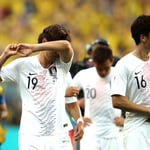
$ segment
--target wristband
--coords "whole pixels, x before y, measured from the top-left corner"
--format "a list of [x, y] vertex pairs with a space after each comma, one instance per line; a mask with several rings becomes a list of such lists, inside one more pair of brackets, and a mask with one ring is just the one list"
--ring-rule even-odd
[[81, 118], [83, 117], [79, 117], [77, 120], [77, 124], [81, 122], [82, 123], [84, 123], [83, 119]]

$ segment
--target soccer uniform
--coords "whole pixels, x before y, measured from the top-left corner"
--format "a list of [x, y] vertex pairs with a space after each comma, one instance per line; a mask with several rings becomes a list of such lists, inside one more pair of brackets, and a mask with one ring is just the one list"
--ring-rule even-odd
[[107, 77], [103, 78], [99, 77], [99, 75], [98, 75], [95, 67], [94, 67], [83, 70], [82, 70], [76, 74], [76, 75], [73, 79], [74, 83], [79, 89], [83, 89], [84, 93], [85, 103], [85, 115], [83, 116], [91, 118], [92, 122], [92, 123], [89, 127], [85, 127], [84, 131], [84, 135], [80, 143], [80, 146], [81, 150], [85, 150], [87, 147], [87, 143], [88, 145], [88, 149], [91, 150], [100, 150], [98, 149], [107, 150], [114, 149], [118, 150], [122, 150], [122, 144], [120, 140], [120, 136], [119, 131], [114, 122], [114, 115], [115, 117], [114, 109], [112, 105], [111, 95], [110, 90], [110, 84], [112, 73], [113, 68], [111, 68], [111, 72]]
[[[150, 85], [149, 87], [150, 79], [150, 74], [146, 76], [145, 70], [148, 74], [149, 70], [148, 69], [150, 68], [147, 64], [147, 62], [145, 62], [135, 56], [131, 53], [129, 53], [129, 54], [122, 58], [117, 64], [115, 68], [115, 74], [113, 78], [112, 77], [112, 82], [111, 95], [116, 95], [114, 94], [125, 96], [134, 103], [145, 106], [150, 107]], [[148, 150], [149, 148], [150, 142], [150, 123], [146, 122], [145, 122], [149, 117], [150, 116], [144, 114], [131, 112], [126, 112], [126, 117], [124, 125], [124, 137], [125, 146], [127, 150], [135, 149], [136, 150]], [[147, 72], [146, 70], [145, 68], [147, 68]]]
[[32, 57], [20, 58], [15, 60], [6, 66], [2, 68], [0, 74], [3, 81], [8, 81], [15, 82], [19, 86], [20, 94], [22, 102], [22, 113], [20, 125], [19, 136], [19, 149], [22, 150], [33, 150], [31, 149], [47, 150], [51, 149], [56, 150], [68, 150], [72, 149], [71, 143], [68, 134], [68, 132], [64, 132], [64, 124], [65, 126], [64, 117], [66, 116], [65, 109], [65, 92], [66, 86], [65, 88], [66, 77], [70, 68], [72, 60], [68, 63], [61, 62], [63, 60], [58, 60], [51, 65], [49, 69], [43, 68], [40, 63], [37, 56], [30, 56]]

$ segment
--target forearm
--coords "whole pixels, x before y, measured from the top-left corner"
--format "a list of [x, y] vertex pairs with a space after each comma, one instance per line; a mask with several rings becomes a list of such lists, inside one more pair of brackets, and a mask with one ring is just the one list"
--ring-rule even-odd
[[78, 102], [76, 102], [72, 103], [66, 104], [66, 108], [72, 118], [77, 122], [78, 119], [82, 117], [81, 113], [80, 108], [77, 103]]
[[133, 112], [141, 113], [146, 114], [150, 114], [150, 108], [137, 104], [134, 103], [125, 97], [123, 96], [112, 96], [113, 104], [114, 107], [117, 108], [124, 110], [124, 111]]
[[33, 44], [31, 45], [32, 51], [32, 52], [45, 51], [52, 51], [58, 53], [60, 57], [63, 62], [68, 63], [72, 57], [73, 55], [73, 49], [70, 43], [70, 42], [63, 40], [60, 40], [56, 41], [46, 42], [38, 44]]
[[3, 65], [7, 60], [9, 57], [9, 56], [4, 53], [3, 52], [0, 56], [0, 71]]
[[7, 46], [0, 56], [0, 70], [1, 68], [8, 58], [14, 55], [16, 55], [19, 48], [17, 45], [18, 44], [11, 44], [7, 45]]
[[73, 116], [73, 118], [76, 122], [76, 126], [74, 128], [74, 137], [76, 141], [78, 141], [83, 137], [84, 129], [84, 121], [83, 121], [79, 106], [78, 106], [77, 102], [73, 102], [75, 103], [66, 104], [66, 108], [71, 116], [72, 118]]
[[80, 106], [83, 110], [85, 106], [85, 102], [84, 98], [82, 98], [77, 101], [77, 102], [79, 106]]
[[33, 48], [33, 52], [43, 51], [48, 50], [55, 51], [59, 51], [68, 50], [70, 47], [70, 43], [67, 41], [63, 40], [59, 40], [59, 41], [46, 42], [38, 44], [31, 44], [31, 45]]

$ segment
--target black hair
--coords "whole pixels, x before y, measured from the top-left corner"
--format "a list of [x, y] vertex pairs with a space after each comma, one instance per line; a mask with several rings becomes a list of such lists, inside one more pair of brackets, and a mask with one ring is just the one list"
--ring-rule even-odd
[[148, 36], [148, 35], [150, 32], [150, 15], [140, 15], [140, 16], [136, 18], [136, 20], [132, 23], [131, 28], [131, 33], [132, 37], [134, 40], [137, 46], [140, 42], [140, 35], [142, 35], [142, 34], [146, 36]]
[[70, 42], [71, 42], [71, 39], [69, 30], [67, 30], [64, 26], [57, 24], [53, 24], [55, 25], [51, 25], [47, 27], [44, 29], [43, 28], [43, 32], [39, 35], [38, 39], [38, 43], [42, 43], [43, 38], [46, 38], [48, 42], [49, 41], [64, 40], [66, 40]]
[[107, 59], [113, 60], [113, 58], [112, 49], [110, 47], [97, 44], [93, 47], [93, 52], [92, 57], [94, 62], [102, 64], [100, 63], [104, 63]]

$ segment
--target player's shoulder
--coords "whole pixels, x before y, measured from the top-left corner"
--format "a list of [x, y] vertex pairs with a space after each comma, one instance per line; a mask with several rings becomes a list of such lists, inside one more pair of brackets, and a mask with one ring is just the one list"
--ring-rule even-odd
[[30, 65], [30, 67], [38, 61], [36, 61], [37, 57], [35, 56], [31, 56], [27, 57], [21, 57], [16, 59], [12, 62], [12, 66], [13, 65], [17, 67], [22, 68], [28, 66], [29, 67]]
[[20, 57], [13, 60], [16, 62], [23, 62], [34, 61], [36, 57], [34, 56], [31, 56], [27, 57]]
[[115, 67], [116, 68], [117, 68], [120, 67], [118, 68], [123, 67], [127, 67], [127, 68], [133, 64], [131, 63], [133, 63], [135, 58], [134, 57], [132, 53], [129, 53], [127, 54], [120, 59], [117, 63]]
[[121, 58], [118, 62], [121, 63], [119, 62], [123, 63], [121, 62], [127, 62], [125, 61], [129, 60], [133, 58], [133, 54], [131, 53], [129, 53], [127, 54]]

